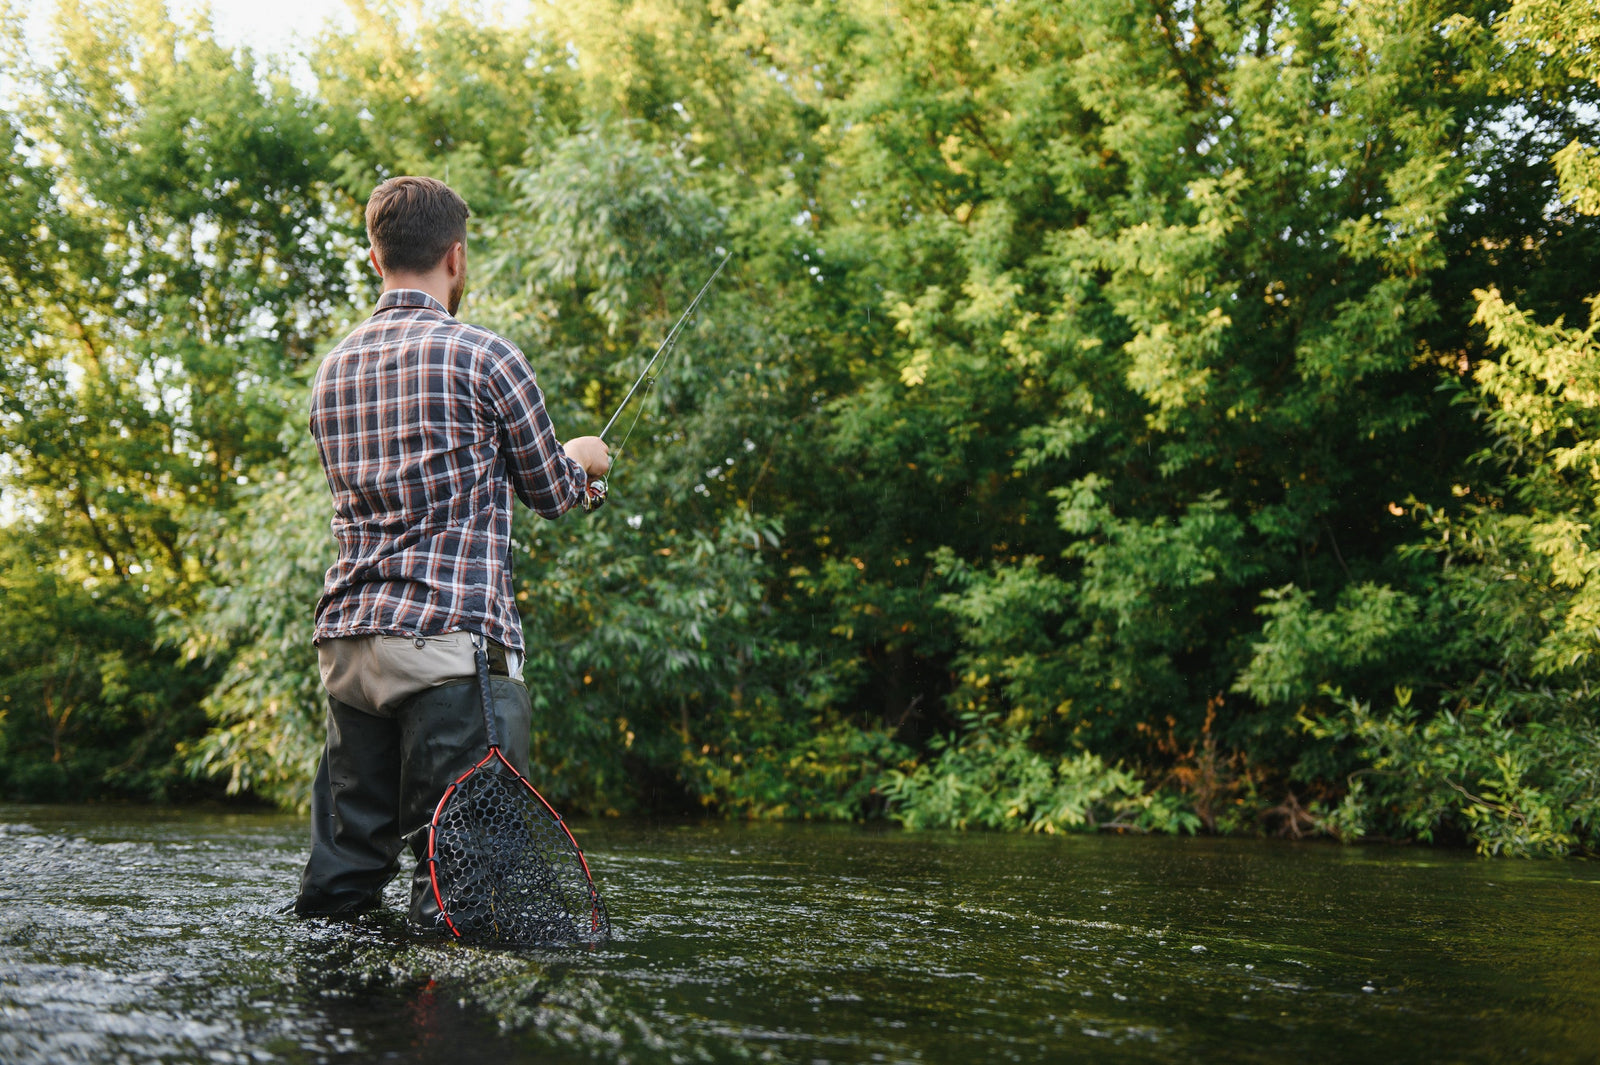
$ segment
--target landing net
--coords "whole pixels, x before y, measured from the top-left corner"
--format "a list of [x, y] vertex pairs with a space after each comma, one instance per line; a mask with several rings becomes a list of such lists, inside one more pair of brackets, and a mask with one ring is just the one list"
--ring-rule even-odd
[[428, 858], [434, 894], [445, 924], [457, 938], [487, 945], [512, 946], [595, 944], [608, 938], [610, 929], [605, 907], [593, 883], [587, 863], [567, 827], [543, 797], [502, 755], [495, 735], [486, 661], [479, 649], [479, 674], [490, 746], [484, 758], [449, 787], [441, 799], [430, 826]]

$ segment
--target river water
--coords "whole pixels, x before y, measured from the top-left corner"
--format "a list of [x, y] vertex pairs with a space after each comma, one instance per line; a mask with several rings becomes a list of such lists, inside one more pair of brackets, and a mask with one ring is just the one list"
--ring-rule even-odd
[[908, 1062], [1574, 1062], [1600, 1059], [1600, 869], [1589, 863], [1513, 863], [1427, 850], [1195, 839], [914, 834], [842, 826], [577, 824], [611, 913], [617, 936], [600, 950], [514, 954], [411, 938], [404, 930], [398, 885], [391, 886], [392, 909], [351, 924], [303, 922], [275, 913], [292, 895], [307, 835], [303, 820], [285, 816], [119, 808], [0, 807], [0, 1063], [137, 1062]]

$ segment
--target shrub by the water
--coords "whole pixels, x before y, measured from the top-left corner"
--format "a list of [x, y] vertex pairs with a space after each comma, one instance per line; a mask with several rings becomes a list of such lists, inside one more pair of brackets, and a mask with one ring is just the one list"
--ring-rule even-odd
[[170, 794], [186, 778], [298, 805], [321, 737], [310, 615], [330, 548], [323, 483], [305, 439], [306, 384], [319, 356], [371, 306], [360, 206], [381, 177], [405, 171], [447, 178], [472, 204], [472, 285], [462, 315], [511, 336], [530, 356], [562, 434], [596, 431], [725, 247], [735, 258], [647, 398], [603, 511], [550, 523], [519, 514], [513, 532], [534, 702], [534, 783], [573, 811], [701, 810], [747, 817], [892, 818], [909, 827], [1220, 832], [1470, 841], [1487, 853], [1558, 854], [1600, 846], [1592, 701], [1600, 379], [1587, 303], [1600, 239], [1593, 6], [1555, 0], [1484, 3], [1045, 3], [569, 3], [521, 26], [495, 26], [439, 6], [411, 20], [378, 3], [308, 48], [309, 83], [193, 23], [113, 2], [59, 8], [49, 55], [5, 29], [8, 154], [0, 200], [0, 419], [6, 646], [0, 648], [0, 792], [16, 798]]

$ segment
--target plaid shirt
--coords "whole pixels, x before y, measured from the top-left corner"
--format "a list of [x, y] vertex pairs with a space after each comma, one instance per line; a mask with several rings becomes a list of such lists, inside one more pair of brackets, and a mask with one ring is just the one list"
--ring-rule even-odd
[[525, 648], [511, 583], [511, 492], [544, 518], [555, 518], [580, 501], [588, 478], [580, 464], [564, 454], [552, 428], [531, 368], [517, 346], [489, 331], [463, 324], [426, 292], [404, 289], [384, 292], [372, 316], [329, 353], [316, 374], [309, 421], [334, 500], [332, 528], [340, 550], [316, 609], [315, 640], [360, 635], [438, 635], [458, 630], [475, 631], [519, 652]]

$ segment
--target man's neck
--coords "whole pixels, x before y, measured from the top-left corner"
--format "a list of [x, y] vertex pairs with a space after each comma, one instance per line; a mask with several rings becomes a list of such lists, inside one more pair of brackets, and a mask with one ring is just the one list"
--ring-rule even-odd
[[433, 297], [443, 306], [449, 308], [450, 278], [440, 270], [430, 274], [389, 274], [384, 276], [383, 292], [404, 289], [421, 291]]

